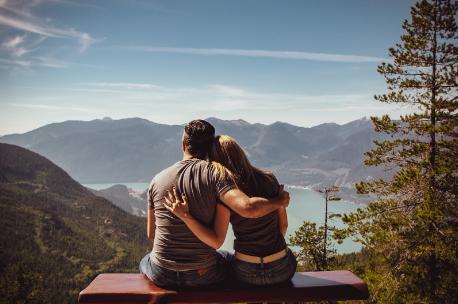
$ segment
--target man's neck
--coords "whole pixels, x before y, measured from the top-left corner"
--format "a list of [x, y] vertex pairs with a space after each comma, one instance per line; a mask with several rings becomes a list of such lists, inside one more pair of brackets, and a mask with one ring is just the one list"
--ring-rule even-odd
[[181, 160], [186, 160], [195, 158], [197, 157], [195, 157], [188, 152], [186, 151], [184, 152], [183, 153], [183, 159]]
[[191, 155], [189, 152], [185, 151], [183, 152], [183, 156], [182, 160], [194, 159], [198, 159], [205, 160], [205, 158], [202, 158]]

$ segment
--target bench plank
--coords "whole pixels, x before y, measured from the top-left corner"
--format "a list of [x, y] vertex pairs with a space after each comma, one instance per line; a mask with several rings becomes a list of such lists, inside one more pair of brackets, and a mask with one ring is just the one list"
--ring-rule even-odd
[[218, 303], [251, 302], [297, 302], [327, 300], [362, 300], [367, 299], [369, 295], [367, 285], [359, 278], [349, 271], [324, 271], [320, 272], [308, 272], [296, 273], [290, 283], [275, 286], [263, 287], [246, 286], [236, 283], [224, 288], [206, 288], [180, 291], [166, 290], [155, 285], [142, 274], [100, 274], [79, 294], [79, 303], [95, 303], [102, 304], [115, 303], [119, 304], [124, 303]]

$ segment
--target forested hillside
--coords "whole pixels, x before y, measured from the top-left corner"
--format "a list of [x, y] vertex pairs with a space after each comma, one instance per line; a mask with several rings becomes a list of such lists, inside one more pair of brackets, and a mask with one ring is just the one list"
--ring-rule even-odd
[[45, 298], [47, 303], [76, 303], [78, 292], [88, 284], [99, 272], [137, 272], [140, 259], [148, 250], [149, 244], [146, 238], [145, 219], [128, 214], [104, 199], [94, 195], [74, 180], [64, 171], [42, 156], [22, 148], [6, 144], [0, 144], [0, 221], [0, 243], [2, 249], [0, 255], [0, 303], [43, 303]]

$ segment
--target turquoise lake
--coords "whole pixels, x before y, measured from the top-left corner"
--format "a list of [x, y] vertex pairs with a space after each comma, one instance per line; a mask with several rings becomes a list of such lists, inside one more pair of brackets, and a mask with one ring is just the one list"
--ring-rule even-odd
[[[318, 193], [308, 189], [293, 187], [286, 187], [290, 194], [291, 201], [287, 210], [289, 224], [287, 234], [287, 238], [305, 221], [314, 222], [321, 226], [324, 222], [325, 202], [323, 197]], [[364, 206], [351, 202], [342, 200], [340, 201], [332, 201], [328, 203], [328, 212], [341, 214], [355, 211], [358, 207], [362, 208]], [[336, 248], [339, 253], [347, 253], [361, 250], [361, 245], [347, 238], [341, 245], [336, 244]], [[138, 192], [142, 192], [148, 187], [148, 183], [120, 183]], [[234, 237], [230, 230], [222, 248], [231, 252]], [[104, 184], [85, 184], [85, 186], [98, 190], [107, 188], [115, 184], [112, 183], [106, 183]], [[328, 224], [340, 227], [344, 227], [339, 218], [328, 219]]]

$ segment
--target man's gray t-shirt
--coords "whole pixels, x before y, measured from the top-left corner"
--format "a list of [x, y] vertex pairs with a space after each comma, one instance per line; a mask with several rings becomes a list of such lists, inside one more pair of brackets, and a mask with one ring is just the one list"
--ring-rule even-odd
[[186, 159], [178, 162], [159, 173], [154, 177], [148, 190], [148, 204], [154, 208], [155, 222], [156, 226], [154, 244], [150, 257], [154, 263], [165, 268], [179, 271], [199, 269], [216, 264], [215, 250], [202, 242], [195, 236], [183, 222], [164, 207], [164, 197], [171, 188], [176, 185], [178, 193], [185, 193], [188, 198], [190, 215], [212, 230], [219, 196], [236, 187], [232, 180], [228, 177], [222, 177], [210, 162], [198, 159]]

